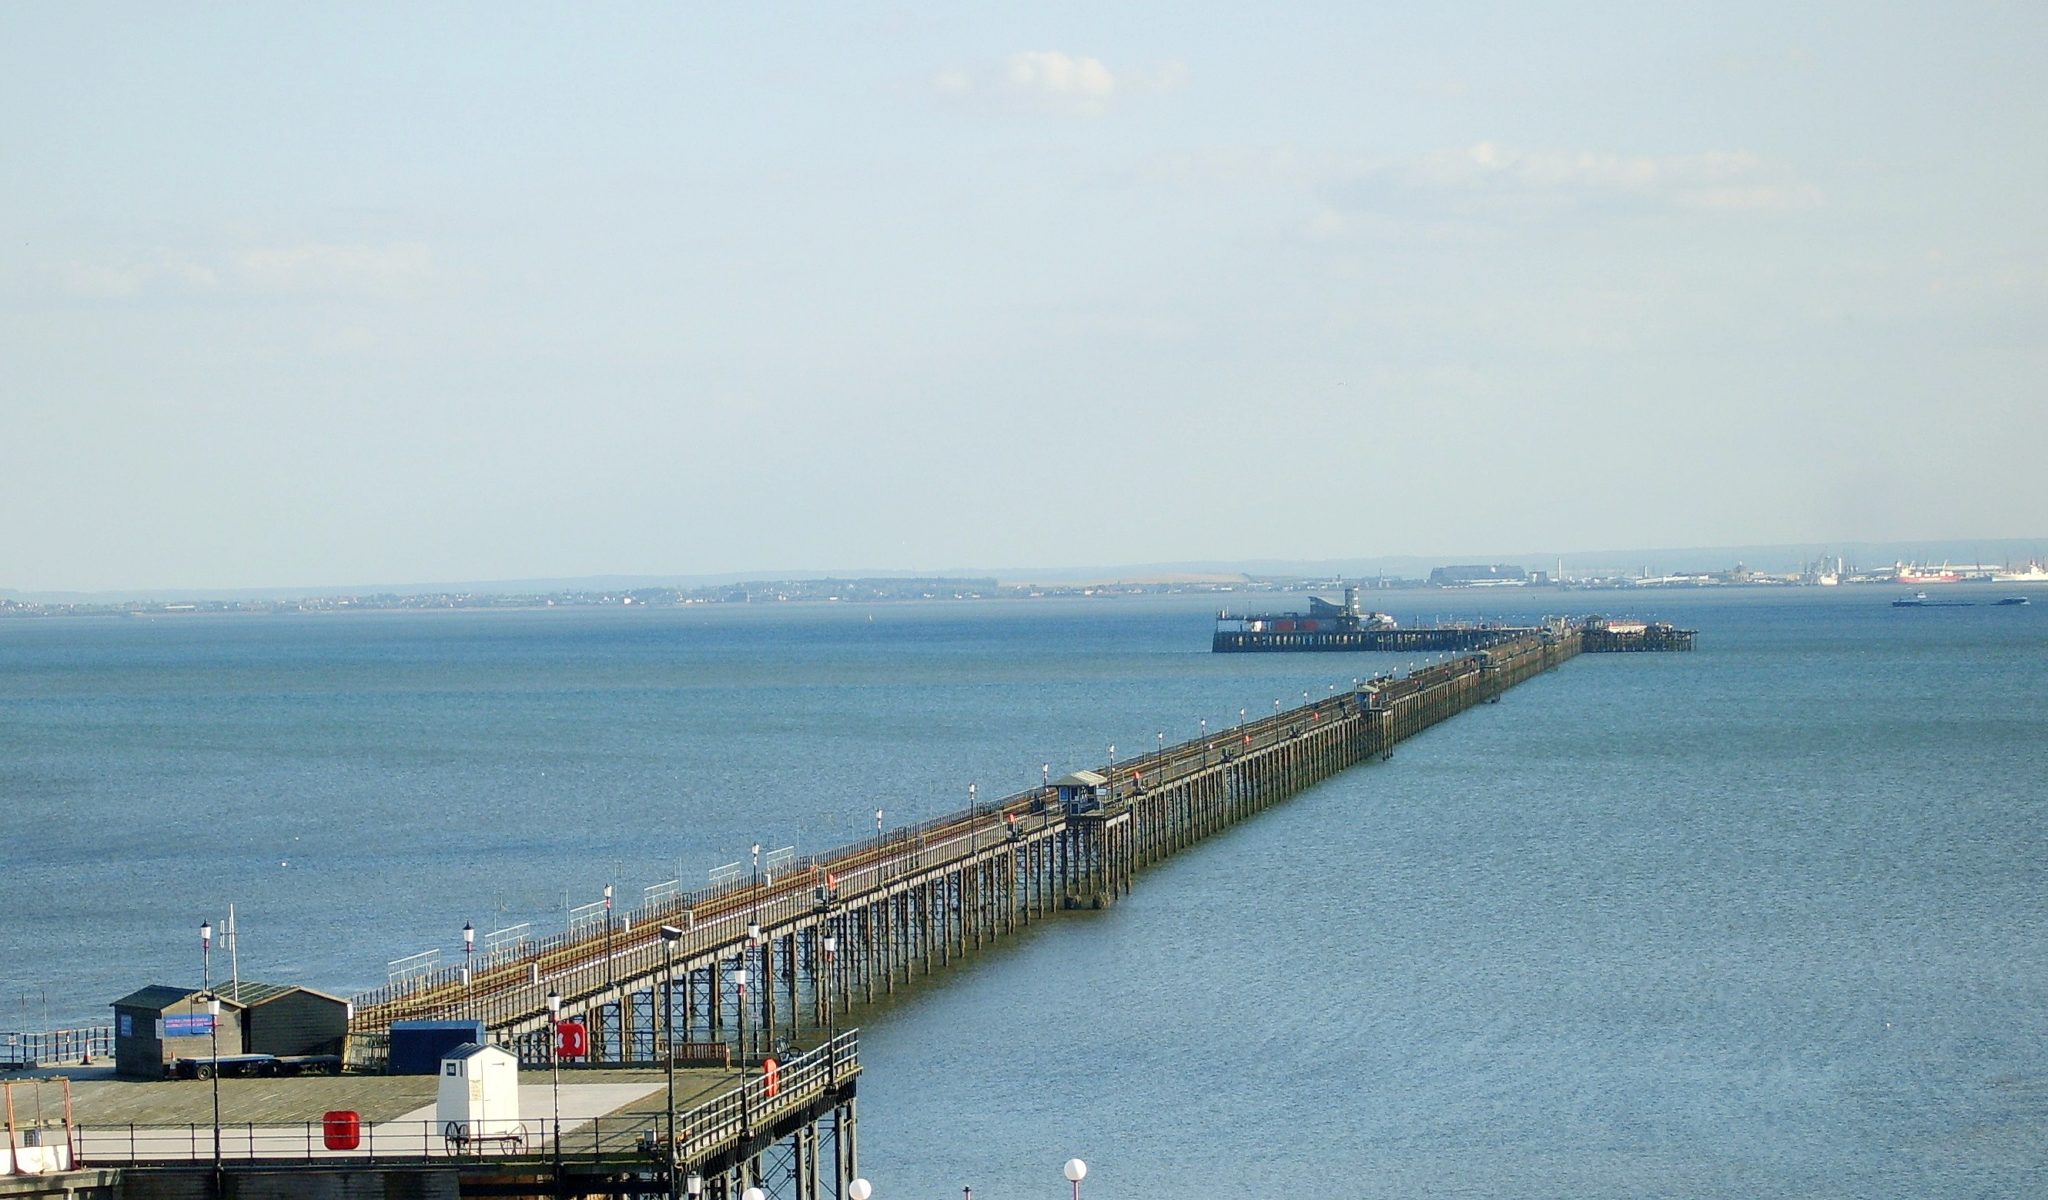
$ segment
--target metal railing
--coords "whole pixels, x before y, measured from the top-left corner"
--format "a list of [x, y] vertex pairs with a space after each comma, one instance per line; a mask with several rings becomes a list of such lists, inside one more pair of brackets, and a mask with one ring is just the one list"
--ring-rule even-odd
[[113, 1026], [89, 1026], [55, 1030], [0, 1033], [0, 1069], [23, 1069], [38, 1066], [78, 1064], [90, 1056], [109, 1057], [113, 1054]]
[[[517, 958], [500, 959], [463, 981], [461, 967], [451, 966], [359, 994], [351, 1002], [367, 1031], [394, 1019], [474, 1017], [493, 1025], [528, 1020], [545, 1011], [545, 995], [554, 990], [571, 1003], [663, 966], [665, 950], [654, 931], [662, 923], [680, 924], [688, 934], [673, 950], [678, 959], [688, 959], [737, 942], [757, 914], [763, 925], [781, 925], [815, 910], [814, 890], [832, 873], [842, 901], [966, 855], [985, 837], [989, 823], [1042, 806], [1051, 789], [1037, 785], [1006, 797], [888, 831], [813, 856], [792, 856], [759, 888], [735, 869], [710, 886], [691, 892], [650, 889], [640, 909], [524, 944]], [[1115, 797], [1124, 798], [1304, 735], [1331, 721], [1362, 717], [1367, 706], [1356, 692], [1343, 691], [1207, 732], [1203, 737], [1148, 751], [1100, 769]], [[1410, 672], [1397, 680], [1374, 680], [1370, 708], [1395, 708], [1483, 670], [1481, 655], [1468, 654]]]
[[[361, 1122], [354, 1147], [329, 1149], [325, 1121], [223, 1124], [218, 1134], [223, 1162], [310, 1163], [337, 1161], [398, 1164], [470, 1160], [560, 1162], [578, 1167], [648, 1163], [667, 1136], [662, 1112], [649, 1113], [583, 1118], [494, 1119], [471, 1123], [434, 1120]], [[676, 1115], [677, 1160], [686, 1165], [707, 1158], [740, 1137], [768, 1128], [788, 1115], [805, 1111], [859, 1072], [858, 1030], [848, 1030], [778, 1066], [774, 1076], [752, 1071], [742, 1083]], [[71, 1131], [74, 1157], [80, 1165], [130, 1164], [145, 1165], [212, 1162], [215, 1143], [212, 1123], [170, 1125], [76, 1125]]]

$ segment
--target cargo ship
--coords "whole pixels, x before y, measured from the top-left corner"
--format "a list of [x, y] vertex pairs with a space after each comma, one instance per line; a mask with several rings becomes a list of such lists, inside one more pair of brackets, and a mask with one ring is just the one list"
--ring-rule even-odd
[[1897, 563], [1892, 582], [1904, 585], [1915, 586], [1934, 584], [1959, 583], [1963, 580], [1962, 574], [1947, 567], [1930, 568], [1914, 564]]
[[2018, 570], [1997, 571], [1991, 575], [1992, 581], [1998, 583], [2048, 583], [2048, 568], [2038, 559], [2029, 562], [2026, 567]]

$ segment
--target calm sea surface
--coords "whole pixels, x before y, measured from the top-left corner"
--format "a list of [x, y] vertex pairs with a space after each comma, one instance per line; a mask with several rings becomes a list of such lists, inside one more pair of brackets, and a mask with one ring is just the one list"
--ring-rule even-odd
[[[1888, 589], [1638, 595], [1532, 593], [1391, 603], [1403, 619], [1595, 609], [1660, 614], [1703, 630], [1695, 655], [1584, 656], [1146, 874], [1117, 909], [1057, 919], [863, 1020], [862, 1163], [881, 1196], [1058, 1197], [1064, 1158], [1091, 1163], [1085, 1196], [2040, 1196], [2048, 1193], [2048, 591], [2034, 605], [1920, 610], [1891, 610]], [[811, 852], [859, 838], [879, 805], [897, 825], [1035, 784], [1043, 762], [1059, 772], [1182, 738], [1409, 661], [1396, 656], [1208, 654], [1208, 601], [1159, 601], [93, 621], [0, 621], [0, 1029], [108, 1020], [107, 1002], [145, 983], [198, 981], [197, 924], [238, 906], [243, 976], [349, 992], [383, 982], [386, 960], [432, 948], [457, 957], [461, 924], [559, 929], [565, 907], [679, 877], [688, 888], [756, 842]]]

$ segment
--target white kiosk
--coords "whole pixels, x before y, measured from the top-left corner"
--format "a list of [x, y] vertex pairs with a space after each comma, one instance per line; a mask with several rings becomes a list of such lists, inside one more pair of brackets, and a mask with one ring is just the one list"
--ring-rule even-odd
[[524, 1131], [519, 1112], [517, 1056], [503, 1048], [470, 1042], [457, 1046], [441, 1059], [437, 1115], [445, 1140], [456, 1150], [467, 1149], [479, 1143], [496, 1143], [509, 1149], [523, 1142]]

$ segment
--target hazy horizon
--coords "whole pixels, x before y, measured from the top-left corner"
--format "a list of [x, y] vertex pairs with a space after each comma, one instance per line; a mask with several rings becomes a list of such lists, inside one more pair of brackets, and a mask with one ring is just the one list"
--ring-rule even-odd
[[80, 593], [334, 586], [330, 582], [759, 574], [765, 562], [983, 573], [1002, 563], [1364, 562], [1481, 546], [1968, 545], [2031, 537], [2046, 524], [2048, 265], [2044, 87], [2036, 67], [2048, 10], [2024, 5], [1303, 6], [1256, 17], [1218, 5], [893, 6], [860, 10], [372, 3], [344, 7], [15, 5], [0, 9], [0, 99], [11, 112], [0, 277], [0, 472], [12, 510], [0, 548], [0, 588]]
[[2048, 536], [2037, 538], [1855, 543], [1832, 546], [1804, 545], [1682, 547], [1325, 559], [970, 567], [915, 570], [888, 567], [788, 568], [695, 574], [606, 572], [576, 577], [525, 576], [488, 580], [441, 579], [315, 584], [243, 584], [209, 588], [134, 587], [91, 592], [20, 588], [0, 579], [0, 595], [46, 603], [245, 598], [302, 598], [350, 595], [461, 592], [507, 594], [673, 587], [688, 589], [747, 583], [830, 579], [961, 578], [993, 579], [1002, 584], [1061, 586], [1191, 579], [1203, 575], [1225, 576], [1370, 579], [1375, 573], [1414, 579], [1426, 576], [1433, 567], [1469, 563], [1506, 563], [1537, 571], [1562, 567], [1571, 575], [1643, 570], [1651, 573], [1717, 571], [1740, 563], [1753, 570], [1778, 573], [1799, 569], [1820, 556], [1845, 558], [1851, 566], [1874, 567], [1897, 561], [1983, 565], [2048, 561]]

